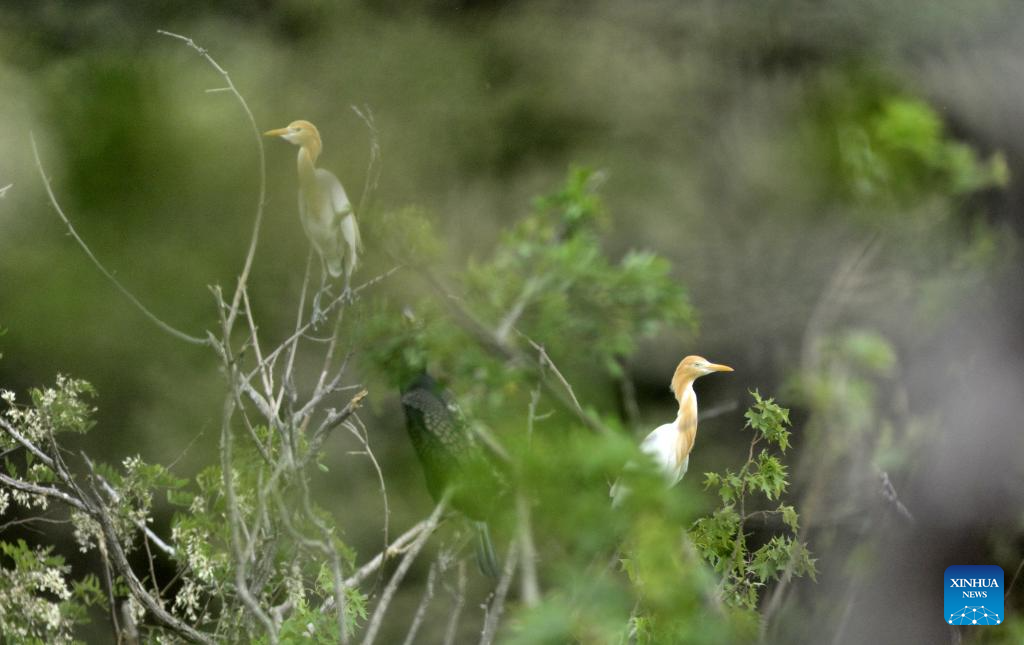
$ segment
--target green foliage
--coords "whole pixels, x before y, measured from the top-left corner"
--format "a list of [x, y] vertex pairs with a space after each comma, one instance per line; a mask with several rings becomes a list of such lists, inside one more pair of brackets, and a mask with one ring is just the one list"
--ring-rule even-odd
[[74, 626], [88, 622], [88, 608], [94, 604], [104, 604], [105, 599], [96, 577], [90, 574], [69, 582], [70, 568], [61, 556], [53, 555], [53, 547], [29, 547], [23, 539], [13, 543], [0, 540], [0, 634], [9, 641], [34, 645], [74, 643], [73, 632]]
[[838, 92], [829, 91], [829, 105], [823, 111], [823, 140], [833, 142], [837, 173], [843, 192], [855, 200], [874, 206], [898, 204], [905, 207], [933, 195], [956, 197], [993, 186], [1005, 186], [1009, 179], [1008, 163], [1000, 152], [983, 161], [973, 148], [948, 136], [940, 116], [931, 105], [920, 99], [906, 95], [882, 82], [859, 84], [855, 83]]
[[[563, 188], [535, 201], [533, 210], [504, 233], [489, 259], [473, 261], [461, 280], [459, 302], [488, 328], [497, 329], [502, 341], [520, 341], [519, 333], [543, 343], [555, 362], [573, 373], [590, 375], [583, 384], [590, 384], [596, 375], [620, 376], [619, 358], [630, 355], [638, 341], [665, 328], [695, 330], [695, 317], [685, 291], [671, 275], [669, 262], [653, 253], [632, 251], [614, 262], [602, 248], [600, 236], [606, 209], [598, 191], [601, 176], [585, 168], [572, 168]], [[480, 345], [480, 339], [452, 320], [450, 309], [439, 306], [434, 295], [423, 290], [374, 305], [364, 324], [362, 344], [371, 363], [394, 385], [402, 384], [413, 373], [428, 366], [459, 384], [460, 402], [471, 416], [477, 408], [493, 410], [513, 401], [521, 404], [523, 394], [533, 387], [527, 366], [509, 364]], [[405, 228], [424, 231], [415, 237], [431, 239], [423, 221], [414, 210], [405, 210]]]
[[81, 434], [87, 432], [94, 424], [90, 416], [96, 410], [87, 403], [86, 398], [96, 394], [92, 386], [86, 381], [66, 378], [58, 376], [57, 388], [38, 389], [34, 387], [29, 393], [39, 418], [39, 423], [43, 425], [45, 430], [56, 434], [62, 432], [73, 432]]
[[468, 296], [480, 306], [480, 313], [490, 320], [500, 321], [518, 308], [522, 309], [515, 326], [531, 338], [542, 339], [556, 360], [572, 358], [581, 341], [587, 343], [587, 362], [613, 376], [620, 374], [617, 359], [631, 353], [637, 341], [665, 327], [693, 329], [694, 315], [684, 291], [671, 276], [668, 262], [652, 253], [629, 252], [618, 262], [611, 261], [601, 248], [600, 233], [605, 208], [597, 192], [599, 175], [582, 168], [574, 168], [562, 190], [536, 201], [534, 211], [505, 233], [490, 261], [472, 264], [467, 277]]
[[[49, 445], [59, 436], [66, 433], [84, 434], [94, 425], [92, 416], [96, 409], [87, 401], [96, 394], [89, 382], [58, 375], [54, 387], [30, 389], [31, 404], [27, 405], [20, 404], [13, 392], [0, 389], [0, 398], [7, 408], [1, 413], [6, 423], [17, 429], [25, 440], [36, 444]], [[32, 484], [48, 484], [55, 480], [55, 472], [30, 452], [23, 452], [23, 456], [15, 458], [4, 456], [4, 469], [7, 474], [22, 477]], [[10, 497], [24, 507], [45, 509], [49, 502], [48, 497], [12, 490]], [[0, 453], [12, 448], [20, 448], [20, 443], [9, 433], [0, 433]], [[0, 490], [0, 514], [6, 509], [9, 499], [5, 490]]]
[[[806, 547], [796, 539], [800, 521], [795, 507], [781, 502], [767, 511], [749, 511], [749, 505], [757, 495], [776, 502], [787, 486], [785, 465], [767, 450], [752, 455], [739, 472], [707, 473], [706, 482], [718, 488], [721, 505], [694, 522], [688, 532], [683, 529], [699, 511], [696, 497], [665, 486], [663, 476], [652, 468], [620, 469], [627, 456], [643, 464], [633, 443], [580, 431], [563, 436], [539, 433], [523, 456], [526, 466], [522, 479], [523, 490], [534, 500], [533, 523], [540, 546], [557, 545], [557, 556], [545, 575], [554, 592], [538, 607], [518, 613], [512, 642], [618, 642], [631, 633], [638, 643], [686, 642], [691, 643], [742, 642], [757, 639], [756, 607], [760, 591], [789, 568], [794, 576], [815, 575], [815, 565]], [[789, 446], [789, 411], [754, 392], [754, 402], [747, 413], [748, 426], [755, 432], [754, 445], [760, 442], [778, 450]], [[755, 515], [776, 515], [786, 529], [760, 545], [748, 545], [744, 525]], [[603, 484], [611, 472], [618, 475], [631, 492], [626, 504], [611, 509]], [[609, 578], [605, 559], [609, 551], [615, 552], [625, 577]]]
[[757, 390], [750, 392], [756, 403], [743, 415], [747, 420], [747, 427], [752, 428], [756, 433], [760, 433], [770, 444], [775, 445], [784, 453], [789, 446], [790, 431], [787, 429], [790, 425], [789, 410], [776, 405], [773, 399], [763, 399]]
[[[741, 642], [757, 634], [752, 623], [744, 617], [717, 613], [711, 609], [717, 579], [692, 548], [687, 548], [683, 535], [686, 522], [699, 512], [697, 499], [666, 487], [662, 476], [650, 469], [621, 472], [625, 459], [639, 457], [635, 443], [622, 435], [601, 436], [576, 425], [564, 433], [552, 432], [545, 423], [528, 446], [512, 443], [512, 450], [524, 461], [518, 489], [530, 502], [535, 540], [542, 553], [540, 564], [546, 591], [538, 607], [516, 610], [510, 643], [622, 642], [633, 629], [642, 643], [686, 642], [691, 643]], [[614, 509], [608, 494], [608, 479], [621, 474], [632, 490], [627, 503]]]
[[[813, 579], [816, 575], [815, 561], [804, 544], [798, 540], [799, 518], [795, 507], [782, 503], [770, 509], [751, 510], [747, 504], [753, 504], [755, 494], [759, 493], [772, 503], [779, 500], [788, 486], [788, 468], [766, 447], [755, 455], [755, 448], [762, 440], [784, 453], [790, 444], [789, 410], [778, 405], [770, 398], [764, 398], [756, 391], [751, 391], [754, 402], [745, 414], [747, 425], [755, 433], [750, 446], [750, 456], [737, 473], [728, 469], [723, 473], [705, 472], [704, 488], [716, 488], [721, 504], [710, 516], [698, 519], [689, 531], [699, 553], [724, 579], [723, 596], [730, 605], [751, 610], [757, 607], [759, 595], [769, 581], [777, 580], [784, 570], [797, 577], [808, 575]], [[746, 523], [756, 516], [779, 517], [787, 530], [782, 534], [776, 534], [756, 548], [748, 543]]]
[[[327, 571], [327, 579], [317, 585], [318, 595], [312, 601], [304, 598], [297, 601], [294, 608], [286, 620], [282, 622], [279, 634], [279, 644], [284, 645], [297, 645], [310, 643], [318, 645], [334, 644], [341, 641], [338, 624], [333, 613], [323, 611], [323, 602], [329, 597], [333, 597], [333, 587]], [[348, 589], [346, 596], [346, 630], [350, 635], [354, 633], [359, 621], [365, 620], [367, 616], [365, 597], [355, 589]], [[268, 643], [267, 637], [260, 637], [253, 641], [258, 644]]]
[[398, 257], [405, 263], [412, 267], [434, 263], [442, 256], [444, 247], [431, 226], [427, 211], [417, 206], [408, 206], [404, 208], [385, 212], [379, 219], [370, 218], [365, 227], [369, 238], [389, 256]]
[[[320, 526], [333, 527], [336, 519], [312, 503], [307, 515], [298, 499], [297, 482], [283, 483], [280, 488], [266, 488], [268, 479], [273, 476], [252, 441], [236, 439], [232, 452], [233, 458], [231, 474], [241, 521], [244, 525], [256, 525], [259, 517], [274, 518], [275, 527], [256, 546], [256, 552], [270, 553], [263, 561], [268, 569], [262, 597], [267, 605], [274, 598], [284, 596], [293, 603], [294, 610], [282, 625], [282, 642], [338, 642], [338, 629], [335, 612], [322, 610], [323, 603], [333, 595], [333, 581], [322, 551], [308, 550], [305, 557], [295, 560], [295, 551], [303, 549], [298, 534], [319, 534]], [[172, 500], [186, 510], [175, 514], [172, 532], [178, 547], [177, 557], [183, 573], [184, 586], [175, 599], [175, 607], [192, 621], [214, 627], [220, 633], [227, 634], [244, 626], [223, 614], [210, 613], [220, 607], [237, 605], [238, 600], [233, 583], [236, 564], [233, 558], [230, 511], [225, 493], [224, 473], [218, 464], [205, 469], [196, 477], [194, 494], [180, 487], [168, 488]], [[358, 621], [366, 618], [365, 598], [358, 589], [348, 589], [345, 615], [347, 630], [354, 632]], [[279, 433], [272, 432], [265, 426], [257, 426], [253, 432], [272, 458], [277, 458], [282, 447]], [[355, 561], [355, 552], [337, 536], [332, 527], [332, 545], [342, 557], [342, 566], [350, 571]], [[279, 512], [289, 514], [284, 526], [277, 514], [265, 515], [261, 503], [273, 503]], [[307, 453], [304, 440], [298, 447], [300, 457]]]

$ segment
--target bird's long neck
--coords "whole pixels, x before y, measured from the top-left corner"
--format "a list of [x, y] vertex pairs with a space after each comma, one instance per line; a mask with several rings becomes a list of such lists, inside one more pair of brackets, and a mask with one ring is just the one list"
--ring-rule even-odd
[[299, 149], [297, 160], [297, 165], [299, 180], [304, 187], [311, 187], [315, 186], [315, 165], [316, 151], [311, 149], [306, 145], [302, 145]]
[[675, 394], [679, 404], [679, 410], [674, 424], [678, 433], [677, 442], [677, 459], [680, 464], [688, 456], [694, 445], [697, 429], [698, 412], [697, 401], [693, 385], [694, 379], [687, 379], [676, 384]]
[[308, 212], [315, 212], [319, 201], [318, 186], [316, 180], [315, 165], [316, 151], [311, 149], [304, 144], [299, 149], [297, 161], [298, 175], [300, 190], [300, 199], [305, 200], [305, 207]]

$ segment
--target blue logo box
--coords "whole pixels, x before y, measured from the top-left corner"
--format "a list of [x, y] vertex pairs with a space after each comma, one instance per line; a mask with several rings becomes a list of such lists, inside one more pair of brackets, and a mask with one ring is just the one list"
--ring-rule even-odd
[[944, 619], [947, 624], [956, 625], [999, 625], [1005, 620], [1004, 611], [1004, 573], [1001, 567], [993, 565], [954, 565], [947, 568], [944, 575]]

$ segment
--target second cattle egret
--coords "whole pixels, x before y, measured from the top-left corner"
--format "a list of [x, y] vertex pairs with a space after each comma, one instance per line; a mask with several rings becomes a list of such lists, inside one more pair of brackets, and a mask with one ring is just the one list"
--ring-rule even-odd
[[362, 246], [358, 224], [349, 199], [342, 185], [335, 175], [324, 169], [315, 166], [322, 149], [321, 137], [316, 127], [307, 120], [295, 120], [286, 127], [265, 132], [265, 136], [278, 137], [299, 147], [297, 162], [298, 172], [298, 203], [300, 220], [307, 236], [320, 257], [327, 273], [336, 278], [344, 274], [346, 294], [350, 292], [351, 277], [358, 265], [358, 256]]
[[[693, 448], [697, 431], [698, 417], [697, 399], [693, 386], [696, 379], [714, 372], [732, 372], [732, 368], [725, 365], [712, 363], [700, 356], [692, 355], [684, 358], [677, 366], [670, 386], [680, 407], [675, 421], [660, 426], [647, 435], [640, 447], [641, 451], [649, 455], [664, 474], [668, 485], [673, 486], [682, 479], [688, 468], [689, 455]], [[628, 494], [628, 489], [617, 481], [610, 490], [614, 505], [620, 504]]]

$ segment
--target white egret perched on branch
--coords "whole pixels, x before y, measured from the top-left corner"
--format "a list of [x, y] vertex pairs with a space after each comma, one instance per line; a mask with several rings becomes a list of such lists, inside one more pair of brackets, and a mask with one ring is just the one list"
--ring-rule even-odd
[[[672, 423], [663, 424], [648, 434], [641, 444], [640, 450], [650, 456], [665, 476], [669, 486], [675, 486], [687, 472], [689, 457], [695, 442], [698, 419], [698, 409], [696, 395], [693, 387], [694, 381], [702, 376], [715, 372], [732, 372], [732, 368], [725, 365], [712, 363], [700, 356], [692, 355], [684, 358], [677, 366], [670, 385], [679, 405], [677, 417]], [[616, 481], [610, 492], [614, 505], [620, 504], [628, 494], [628, 488]], [[635, 468], [636, 464], [627, 464], [627, 468]]]
[[[306, 234], [321, 259], [325, 271], [324, 282], [328, 273], [335, 278], [344, 274], [346, 295], [351, 293], [351, 277], [358, 265], [358, 256], [362, 246], [358, 224], [350, 201], [342, 185], [335, 175], [324, 169], [314, 166], [322, 150], [321, 137], [316, 127], [307, 120], [295, 120], [286, 127], [267, 131], [264, 136], [277, 136], [299, 147], [297, 160], [299, 187], [298, 194], [299, 216]], [[314, 307], [315, 315], [319, 315], [318, 295]]]

